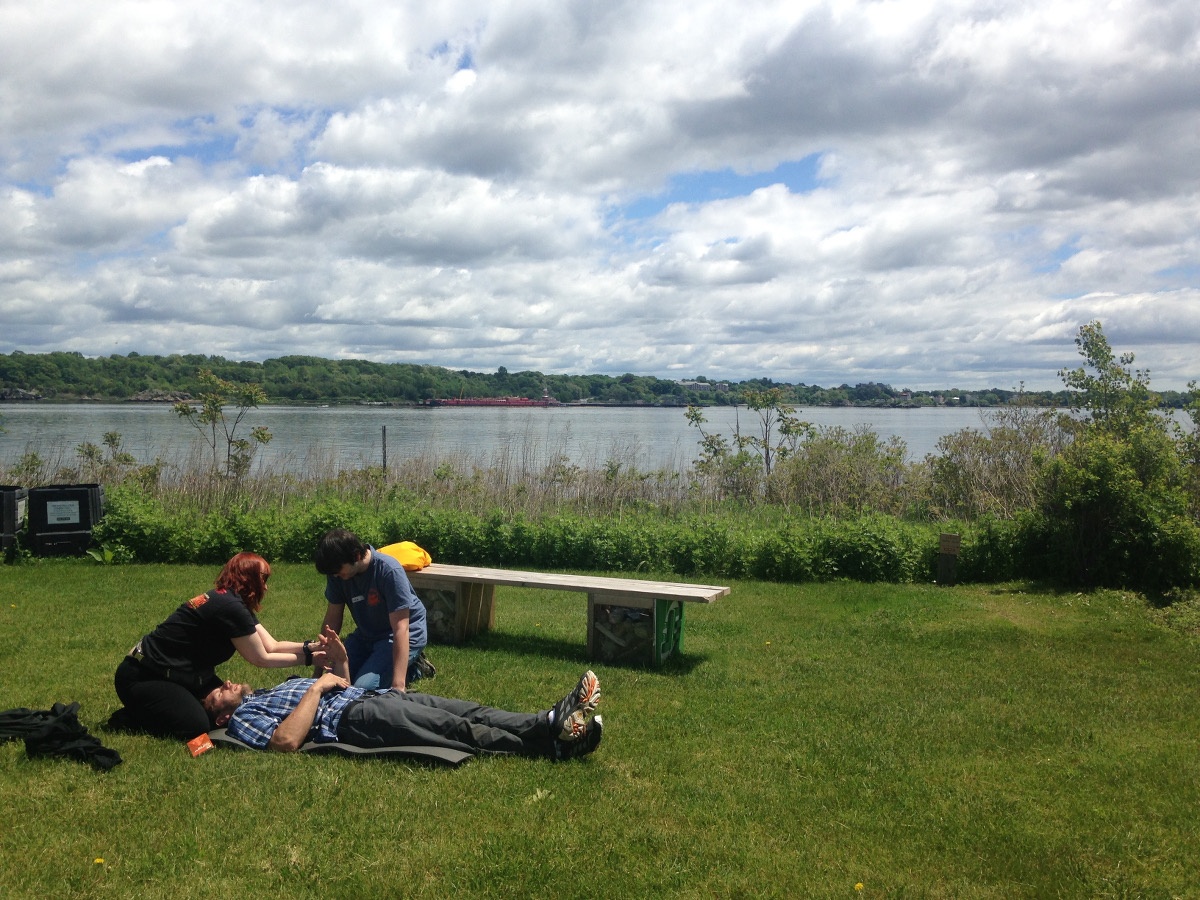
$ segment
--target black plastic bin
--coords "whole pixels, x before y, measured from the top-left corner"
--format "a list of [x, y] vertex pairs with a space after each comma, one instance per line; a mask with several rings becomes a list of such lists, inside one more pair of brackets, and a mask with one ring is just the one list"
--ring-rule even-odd
[[28, 516], [29, 544], [34, 554], [41, 556], [82, 554], [92, 543], [92, 529], [103, 515], [104, 509], [103, 487], [98, 484], [56, 485], [30, 489], [28, 493]]
[[16, 535], [25, 527], [28, 503], [28, 489], [17, 486], [0, 486], [0, 550], [7, 551], [16, 544]]

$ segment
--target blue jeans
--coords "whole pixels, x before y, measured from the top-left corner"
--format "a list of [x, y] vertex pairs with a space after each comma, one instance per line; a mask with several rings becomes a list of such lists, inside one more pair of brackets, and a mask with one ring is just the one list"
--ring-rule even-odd
[[[369, 690], [391, 687], [393, 678], [393, 638], [390, 634], [373, 642], [356, 629], [343, 641], [346, 647], [351, 681], [354, 686]], [[414, 663], [423, 648], [410, 649], [406, 681], [409, 685], [421, 677], [419, 670]]]

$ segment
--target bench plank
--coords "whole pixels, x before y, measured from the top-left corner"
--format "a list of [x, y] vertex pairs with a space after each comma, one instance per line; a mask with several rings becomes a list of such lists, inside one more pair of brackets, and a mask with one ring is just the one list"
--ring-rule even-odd
[[433, 563], [420, 570], [409, 572], [408, 577], [414, 586], [436, 587], [440, 585], [464, 583], [552, 589], [580, 592], [617, 598], [636, 597], [710, 603], [730, 593], [729, 587], [599, 576], [586, 576], [558, 573], [544, 573]]

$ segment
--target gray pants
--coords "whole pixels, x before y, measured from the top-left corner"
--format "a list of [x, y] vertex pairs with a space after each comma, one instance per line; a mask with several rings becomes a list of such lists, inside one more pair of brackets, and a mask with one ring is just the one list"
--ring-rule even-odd
[[529, 714], [504, 711], [465, 701], [424, 694], [392, 691], [367, 696], [347, 707], [341, 717], [338, 729], [338, 741], [365, 748], [396, 746], [424, 746], [448, 748], [474, 753], [500, 753], [554, 757], [553, 739], [546, 711]]

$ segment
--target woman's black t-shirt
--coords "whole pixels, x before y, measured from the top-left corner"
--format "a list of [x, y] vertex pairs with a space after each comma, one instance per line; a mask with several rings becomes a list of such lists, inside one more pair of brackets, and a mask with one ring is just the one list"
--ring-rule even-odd
[[199, 673], [211, 672], [215, 666], [229, 659], [236, 652], [231, 639], [251, 635], [259, 624], [256, 616], [248, 610], [240, 596], [234, 593], [212, 590], [182, 604], [162, 623], [141, 641], [142, 652], [148, 660], [163, 668], [188, 670]]

